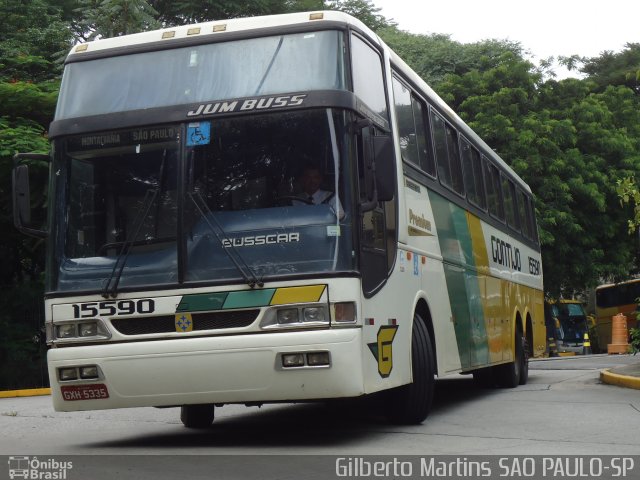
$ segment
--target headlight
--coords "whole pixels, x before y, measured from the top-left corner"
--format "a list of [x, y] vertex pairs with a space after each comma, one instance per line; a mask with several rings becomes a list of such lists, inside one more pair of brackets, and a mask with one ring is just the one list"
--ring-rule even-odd
[[294, 308], [290, 308], [286, 309], [281, 309], [277, 311], [277, 324], [290, 324], [299, 322], [299, 314], [298, 309]]
[[322, 307], [309, 307], [303, 309], [304, 318], [304, 322], [325, 322], [325, 309]]
[[270, 329], [275, 328], [306, 328], [314, 326], [320, 327], [329, 326], [329, 315], [327, 305], [301, 305], [299, 306], [288, 306], [284, 308], [270, 308], [265, 314], [261, 322], [261, 327]]
[[106, 339], [110, 338], [110, 333], [101, 320], [92, 320], [90, 321], [84, 321], [64, 323], [56, 325], [54, 325], [55, 338], [59, 340], [87, 340]]
[[89, 337], [98, 335], [98, 326], [97, 322], [89, 322], [87, 323], [83, 323], [79, 324], [79, 337]]
[[64, 324], [56, 326], [56, 337], [64, 339], [65, 338], [73, 338], [77, 337], [76, 328], [76, 324], [73, 323], [69, 324]]

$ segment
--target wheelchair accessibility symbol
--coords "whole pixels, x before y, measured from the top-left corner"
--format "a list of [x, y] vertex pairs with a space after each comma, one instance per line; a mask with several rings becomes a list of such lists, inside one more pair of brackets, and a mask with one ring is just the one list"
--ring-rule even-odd
[[205, 145], [210, 144], [211, 138], [211, 126], [210, 122], [197, 122], [193, 123], [189, 123], [187, 127], [187, 146], [192, 146]]

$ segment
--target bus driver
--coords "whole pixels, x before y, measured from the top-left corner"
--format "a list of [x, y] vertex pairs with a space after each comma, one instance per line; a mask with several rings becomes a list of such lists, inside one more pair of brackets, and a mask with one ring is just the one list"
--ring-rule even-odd
[[299, 196], [301, 200], [293, 200], [291, 204], [296, 205], [314, 204], [312, 205], [329, 204], [338, 215], [341, 220], [345, 216], [340, 201], [337, 197], [334, 192], [322, 189], [323, 175], [319, 167], [312, 165], [306, 165], [299, 180], [303, 190]]

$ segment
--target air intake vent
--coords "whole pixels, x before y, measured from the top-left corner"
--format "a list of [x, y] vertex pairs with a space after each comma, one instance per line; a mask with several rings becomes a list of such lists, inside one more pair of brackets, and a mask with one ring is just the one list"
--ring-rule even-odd
[[[193, 325], [192, 331], [214, 330], [246, 327], [252, 324], [256, 319], [260, 310], [255, 309], [251, 310], [243, 310], [219, 312], [195, 313], [191, 314]], [[116, 330], [122, 334], [127, 335], [137, 335], [176, 332], [175, 321], [175, 315], [135, 318], [122, 318], [112, 319], [111, 323]]]

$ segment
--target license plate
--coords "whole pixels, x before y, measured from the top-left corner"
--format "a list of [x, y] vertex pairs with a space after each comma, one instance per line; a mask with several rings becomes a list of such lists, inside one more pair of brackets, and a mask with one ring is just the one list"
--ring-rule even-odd
[[61, 386], [61, 391], [64, 401], [70, 401], [85, 400], [104, 399], [109, 398], [109, 394], [106, 385], [102, 384], [93, 384], [89, 385], [67, 386]]

